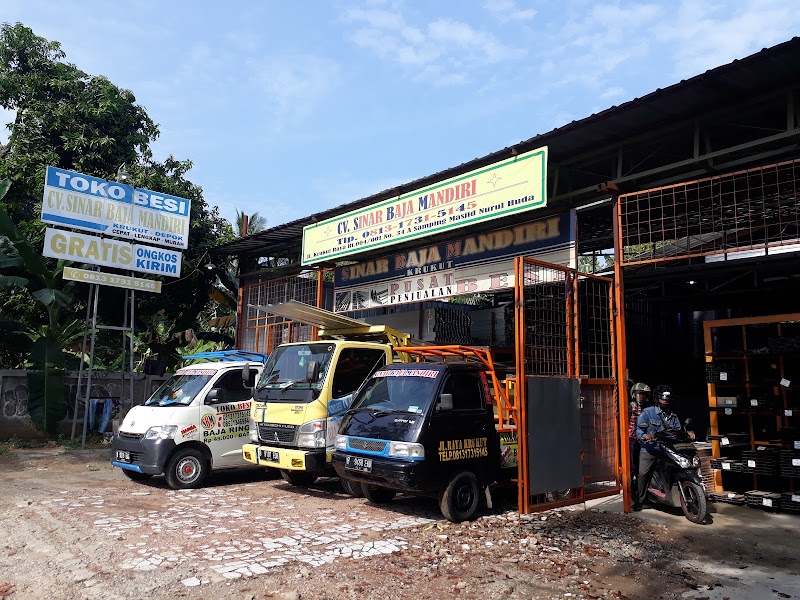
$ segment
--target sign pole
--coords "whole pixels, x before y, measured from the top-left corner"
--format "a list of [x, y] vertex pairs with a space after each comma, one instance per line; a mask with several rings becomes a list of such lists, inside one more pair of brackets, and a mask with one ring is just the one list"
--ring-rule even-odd
[[97, 320], [97, 313], [99, 290], [100, 285], [95, 285], [94, 290], [92, 313], [91, 351], [90, 356], [85, 399], [84, 414], [82, 441], [82, 448], [85, 449], [86, 445], [86, 440], [92, 380], [94, 356], [94, 351], [96, 338]]
[[84, 363], [86, 354], [86, 344], [89, 328], [89, 319], [92, 294], [94, 290], [95, 284], [90, 284], [89, 294], [87, 298], [86, 316], [84, 322], [84, 330], [81, 348], [81, 355], [79, 367], [79, 374], [75, 396], [75, 402], [73, 410], [73, 419], [71, 436], [71, 440], [75, 440], [77, 418], [80, 404], [81, 390], [84, 368]]

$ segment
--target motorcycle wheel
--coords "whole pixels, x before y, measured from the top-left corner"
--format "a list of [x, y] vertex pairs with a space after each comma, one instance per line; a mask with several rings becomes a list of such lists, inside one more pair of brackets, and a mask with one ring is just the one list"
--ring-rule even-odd
[[707, 502], [703, 488], [698, 484], [688, 481], [682, 481], [678, 483], [681, 487], [681, 507], [685, 517], [691, 522], [700, 524], [705, 521], [707, 514]]

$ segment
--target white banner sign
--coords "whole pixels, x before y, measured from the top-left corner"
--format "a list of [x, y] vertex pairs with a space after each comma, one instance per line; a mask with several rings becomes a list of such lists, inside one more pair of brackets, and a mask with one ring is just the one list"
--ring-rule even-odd
[[155, 293], [161, 293], [161, 288], [162, 284], [160, 281], [137, 278], [126, 276], [74, 268], [70, 267], [65, 267], [63, 273], [63, 279], [69, 280], [102, 285]]
[[43, 196], [41, 221], [47, 223], [176, 248], [187, 249], [191, 204], [190, 200], [106, 180], [54, 167], [48, 165]]
[[[452, 296], [484, 293], [514, 288], [514, 258], [492, 263], [437, 271], [421, 275], [376, 282], [362, 286], [343, 289], [337, 288], [335, 292], [335, 311], [339, 312], [377, 308], [422, 301], [443, 299]], [[556, 264], [569, 265], [574, 261], [574, 253], [572, 249], [535, 256], [537, 259]], [[557, 273], [553, 269], [543, 270], [546, 275]]]
[[176, 251], [135, 244], [119, 240], [94, 236], [48, 228], [46, 232], [43, 255], [48, 257], [145, 273], [180, 277], [182, 253]]

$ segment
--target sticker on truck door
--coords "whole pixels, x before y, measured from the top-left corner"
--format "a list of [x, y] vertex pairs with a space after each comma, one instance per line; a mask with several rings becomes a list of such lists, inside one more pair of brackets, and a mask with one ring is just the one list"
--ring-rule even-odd
[[488, 456], [487, 436], [479, 438], [470, 438], [451, 440], [441, 440], [437, 451], [439, 456], [439, 460], [443, 462], [447, 461], [480, 458]]
[[249, 432], [249, 412], [246, 410], [234, 410], [229, 412], [218, 412], [215, 419], [213, 414], [206, 414], [202, 417], [201, 422], [203, 429], [203, 440], [206, 442], [218, 440], [228, 440], [236, 438], [246, 437]]

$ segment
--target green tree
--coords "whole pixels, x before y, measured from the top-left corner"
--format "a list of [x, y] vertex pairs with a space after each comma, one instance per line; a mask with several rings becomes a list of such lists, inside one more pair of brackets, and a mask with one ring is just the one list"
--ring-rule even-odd
[[[190, 199], [192, 203], [188, 250], [183, 253], [181, 278], [164, 280], [163, 294], [136, 293], [136, 332], [144, 331], [146, 325], [158, 320], [170, 332], [202, 327], [197, 315], [208, 314], [209, 296], [218, 285], [217, 274], [230, 265], [214, 264], [208, 250], [221, 241], [235, 238], [232, 226], [205, 202], [201, 188], [186, 178], [192, 162], [171, 157], [161, 162], [153, 158], [150, 145], [159, 135], [158, 128], [130, 91], [118, 87], [104, 77], [88, 75], [67, 61], [59, 43], [42, 38], [20, 23], [0, 25], [0, 106], [15, 112], [8, 143], [0, 146], [0, 178], [14, 182], [3, 203], [10, 220], [33, 247], [40, 250], [45, 229], [39, 220], [46, 167], [50, 165], [112, 180], [121, 164], [127, 165], [131, 178], [129, 184]], [[18, 285], [10, 285], [0, 289], [0, 316], [36, 328], [48, 322], [39, 305], [31, 301], [29, 289]], [[101, 320], [109, 324], [120, 325], [124, 291], [114, 288], [102, 288], [99, 308]], [[0, 337], [0, 366], [16, 366], [28, 359], [27, 351], [6, 337]], [[79, 285], [74, 288], [75, 302], [70, 310], [83, 316], [89, 286]], [[52, 273], [57, 267], [54, 260], [42, 259]], [[113, 347], [104, 361], [113, 363]], [[58, 277], [53, 285], [64, 285]]]
[[0, 28], [0, 106], [16, 112], [8, 143], [0, 148], [0, 179], [10, 179], [14, 184], [5, 200], [11, 221], [21, 225], [27, 234], [42, 235], [38, 220], [46, 165], [52, 165], [105, 178], [112, 177], [121, 163], [132, 162], [141, 157], [150, 159], [150, 144], [159, 134], [158, 129], [142, 107], [138, 105], [132, 92], [117, 87], [104, 77], [88, 75], [74, 65], [63, 61], [65, 57], [59, 43], [35, 35], [32, 30], [19, 23], [12, 25], [5, 23]]
[[[266, 229], [267, 219], [259, 214], [259, 212], [255, 212], [248, 218], [247, 229], [247, 235], [252, 235], [260, 232]], [[245, 236], [244, 229], [244, 223], [245, 213], [236, 210], [236, 219], [235, 228], [239, 238]]]

